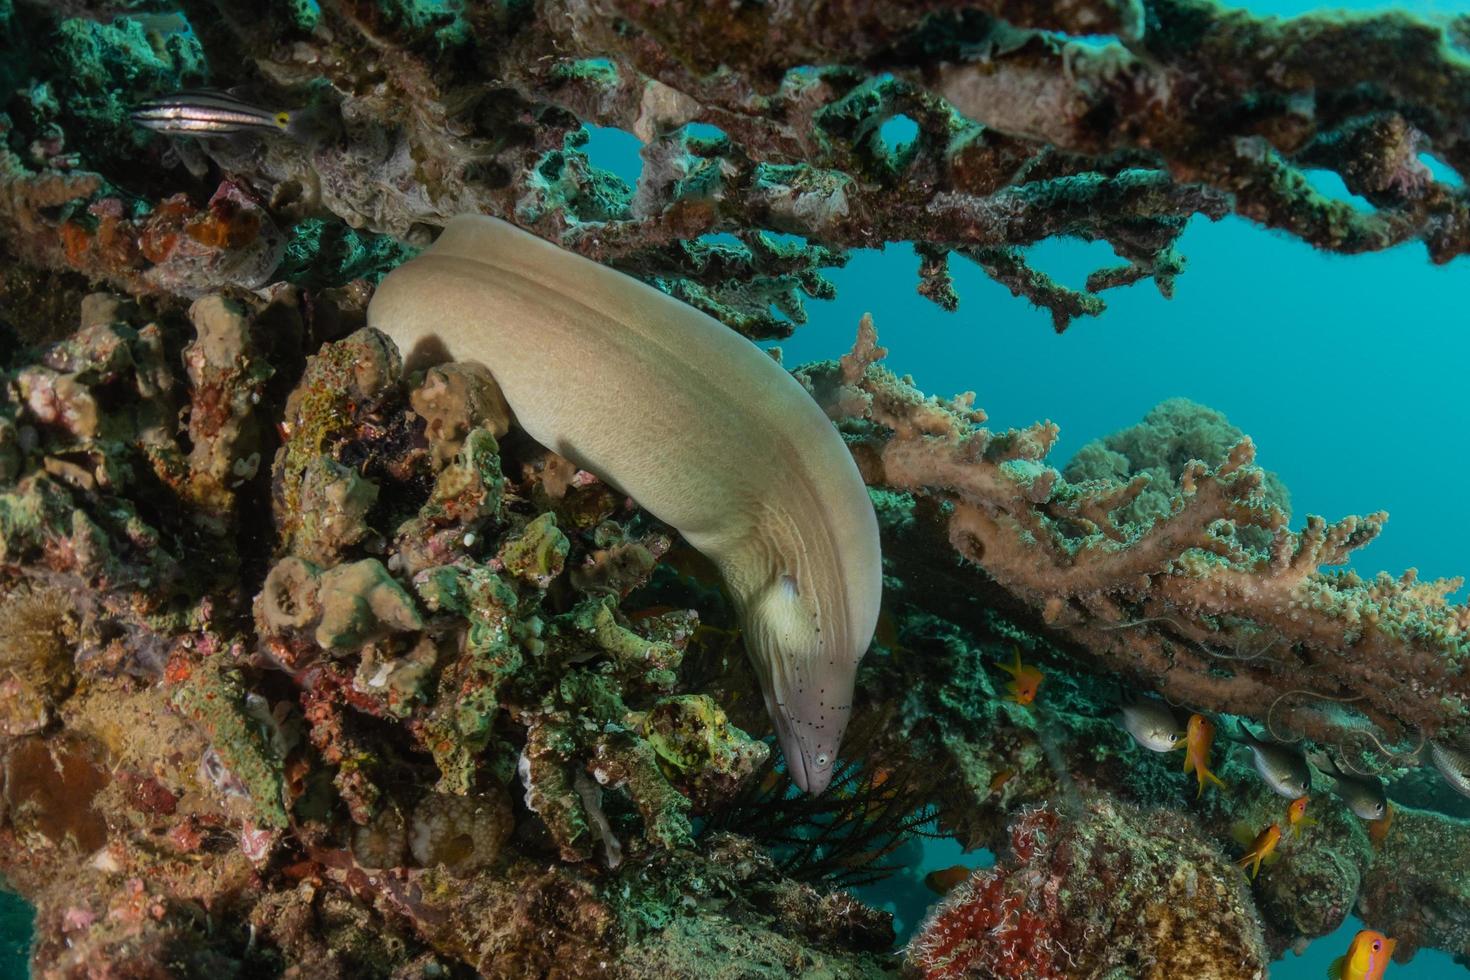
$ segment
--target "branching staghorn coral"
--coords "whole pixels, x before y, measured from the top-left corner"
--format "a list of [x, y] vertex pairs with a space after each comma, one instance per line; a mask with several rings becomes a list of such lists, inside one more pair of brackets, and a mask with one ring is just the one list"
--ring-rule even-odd
[[[869, 485], [911, 493], [940, 525], [952, 548], [983, 570], [984, 577], [1027, 608], [1040, 628], [1122, 675], [1147, 679], [1178, 704], [1263, 718], [1273, 706], [1276, 725], [1324, 742], [1356, 741], [1356, 728], [1303, 700], [1274, 704], [1283, 692], [1304, 688], [1353, 705], [1395, 741], [1412, 741], [1412, 731], [1458, 734], [1465, 729], [1469, 688], [1461, 670], [1470, 609], [1445, 600], [1458, 581], [1420, 582], [1412, 574], [1366, 580], [1352, 572], [1323, 572], [1377, 535], [1385, 516], [1349, 517], [1334, 523], [1310, 516], [1300, 532], [1287, 530], [1283, 513], [1265, 501], [1252, 443], [1246, 438], [1214, 469], [1201, 462], [1185, 469], [1168, 513], [1145, 525], [1119, 525], [1113, 516], [1142, 492], [1147, 481], [1071, 484], [1043, 462], [1058, 432], [1050, 423], [995, 434], [985, 429], [969, 394], [947, 402], [928, 398], [878, 364], [883, 355], [870, 320], [864, 320], [855, 348], [839, 362], [806, 370], [807, 384], [834, 419], [848, 430], [850, 446]], [[1240, 544], [1235, 529], [1254, 528], [1270, 536], [1265, 553]]]
[[[409, 3], [246, 4], [239, 0], [190, 0], [183, 8], [196, 31], [150, 25], [172, 60], [126, 76], [140, 98], [200, 72], [201, 51], [215, 82], [249, 83], [265, 101], [311, 108], [327, 122], [311, 138], [208, 143], [214, 162], [282, 219], [327, 218], [422, 243], [452, 215], [470, 210], [500, 215], [589, 256], [642, 276], [755, 337], [783, 336], [804, 318], [801, 296], [831, 295], [820, 268], [842, 262], [844, 249], [910, 241], [921, 249], [920, 292], [948, 307], [957, 301], [946, 270], [950, 254], [969, 258], [1010, 290], [1051, 311], [1057, 329], [1103, 308], [1096, 292], [1150, 278], [1167, 295], [1184, 262], [1173, 247], [1190, 216], [1236, 213], [1329, 250], [1355, 253], [1419, 239], [1441, 263], [1470, 248], [1467, 190], [1436, 178], [1419, 157], [1428, 152], [1466, 178], [1469, 73], [1456, 24], [1427, 24], [1402, 13], [1269, 20], [1199, 0], [1099, 0], [1065, 5], [944, 0], [902, 5], [856, 0], [811, 15], [800, 5], [721, 6], [592, 0], [426, 10]], [[55, 152], [10, 165], [0, 226], [38, 242], [25, 253], [75, 268], [111, 255], [103, 268], [119, 284], [142, 259], [116, 253], [138, 234], [107, 216], [162, 206], [146, 194], [106, 197], [114, 158], [88, 149], [91, 134], [123, 125], [115, 95], [102, 106], [84, 89], [27, 92], [11, 115], [23, 138], [72, 133], [81, 143], [62, 166]], [[1024, 246], [1056, 236], [1108, 241], [1123, 264], [1095, 271], [1082, 292], [1060, 285], [1027, 263]], [[642, 140], [643, 169], [635, 189], [588, 162], [582, 123], [623, 129]], [[27, 8], [4, 26], [17, 43], [46, 53], [45, 38], [83, 31], [77, 19], [51, 22]], [[1309, 170], [1332, 169], [1372, 210], [1322, 196], [1305, 179]], [[205, 292], [208, 272], [189, 266], [146, 275]], [[883, 124], [901, 116], [916, 124], [917, 135], [902, 147], [886, 146]], [[108, 65], [132, 57], [128, 28], [98, 44]], [[106, 221], [109, 245], [91, 245], [92, 224]], [[739, 236], [741, 246], [698, 241], [719, 232]], [[801, 236], [800, 243], [775, 243], [762, 231]], [[260, 265], [244, 255], [211, 264]], [[162, 168], [165, 142], [148, 146]]]

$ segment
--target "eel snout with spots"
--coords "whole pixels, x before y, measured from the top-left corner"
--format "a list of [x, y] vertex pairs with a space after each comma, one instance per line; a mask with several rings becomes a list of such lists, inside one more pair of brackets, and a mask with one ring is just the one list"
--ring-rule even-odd
[[873, 636], [882, 592], [878, 524], [863, 481], [838, 432], [802, 386], [759, 348], [703, 313], [645, 284], [491, 217], [463, 215], [452, 220], [432, 248], [387, 275], [368, 308], [368, 323], [396, 341], [410, 370], [449, 359], [480, 362], [493, 373], [520, 426], [535, 439], [626, 493], [716, 563], [732, 595], [792, 779], [802, 790], [819, 794], [828, 784], [850, 711], [857, 665]]

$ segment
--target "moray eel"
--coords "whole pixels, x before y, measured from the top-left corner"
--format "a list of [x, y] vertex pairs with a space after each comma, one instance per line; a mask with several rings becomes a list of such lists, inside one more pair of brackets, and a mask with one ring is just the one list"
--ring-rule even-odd
[[881, 562], [877, 522], [865, 485], [837, 430], [799, 383], [760, 349], [709, 316], [635, 279], [560, 248], [498, 219], [473, 215], [454, 218], [431, 248], [386, 276], [368, 308], [368, 323], [396, 341], [410, 371], [448, 360], [478, 361], [493, 373], [519, 425], [534, 439], [616, 487], [673, 528], [717, 566], [731, 594], [791, 778], [804, 792], [819, 793], [827, 787], [851, 710], [856, 668], [874, 633], [881, 596]]

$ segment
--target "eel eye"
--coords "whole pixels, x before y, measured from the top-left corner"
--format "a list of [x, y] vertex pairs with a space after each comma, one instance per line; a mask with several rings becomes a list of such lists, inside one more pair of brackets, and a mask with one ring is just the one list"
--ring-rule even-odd
[[290, 123], [290, 117], [288, 113], [284, 112], [278, 112], [275, 117], [275, 122], [279, 128], [284, 128]]
[[1378, 951], [1382, 949], [1382, 944], [1380, 940], [1374, 940], [1372, 946], [1373, 950]]
[[829, 755], [825, 753], [819, 753], [813, 760], [815, 765], [820, 768], [824, 768], [829, 764], [830, 760]]

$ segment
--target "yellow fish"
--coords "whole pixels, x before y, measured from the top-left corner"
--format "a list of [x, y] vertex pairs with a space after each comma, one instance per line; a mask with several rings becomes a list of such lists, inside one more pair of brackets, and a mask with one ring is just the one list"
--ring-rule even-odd
[[1022, 663], [1018, 647], [1013, 647], [1014, 663], [1010, 665], [1000, 664], [1001, 669], [1011, 674], [1013, 680], [1008, 683], [1009, 699], [1024, 706], [1031, 706], [1045, 677], [1040, 669]]
[[1370, 840], [1375, 848], [1381, 848], [1386, 840], [1392, 823], [1394, 810], [1391, 803], [1386, 803], [1384, 815], [1380, 818], [1369, 822], [1367, 827]]
[[1328, 968], [1327, 975], [1332, 980], [1381, 980], [1395, 948], [1396, 940], [1388, 938], [1379, 932], [1365, 929], [1358, 932], [1353, 939], [1345, 956], [1338, 957]]
[[1197, 798], [1202, 795], [1207, 780], [1224, 789], [1225, 785], [1209, 768], [1209, 756], [1215, 732], [1214, 724], [1202, 714], [1191, 714], [1187, 725], [1184, 773], [1195, 772], [1198, 780]]
[[1316, 821], [1305, 816], [1306, 808], [1310, 798], [1306, 796], [1302, 796], [1292, 802], [1288, 807], [1288, 821], [1294, 837], [1303, 832], [1307, 826], [1316, 825]]
[[1274, 822], [1256, 836], [1244, 855], [1234, 863], [1241, 867], [1251, 866], [1251, 879], [1255, 879], [1263, 862], [1272, 856], [1281, 836], [1280, 823]]

